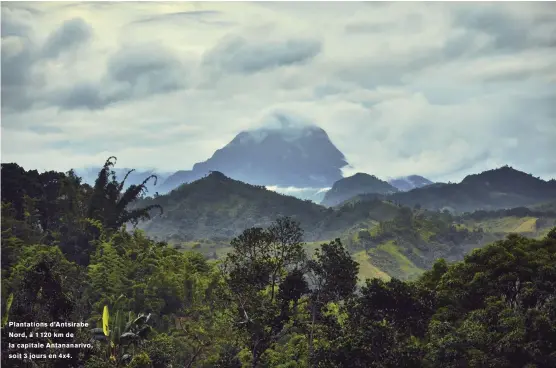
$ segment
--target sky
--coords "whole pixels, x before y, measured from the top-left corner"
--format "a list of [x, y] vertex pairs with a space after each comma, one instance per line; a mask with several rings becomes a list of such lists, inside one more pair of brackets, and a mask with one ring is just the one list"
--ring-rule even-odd
[[437, 181], [459, 181], [467, 174], [507, 165], [546, 179], [556, 178], [556, 4], [548, 2], [437, 3], [273, 2], [242, 3], [232, 2], [93, 2], [1, 2], [1, 106], [2, 162], [16, 162], [27, 169], [60, 170], [101, 165], [109, 155], [118, 156], [118, 166], [169, 171], [188, 169], [231, 141], [238, 132], [258, 126], [276, 112], [323, 127], [351, 165], [344, 173], [365, 172], [384, 178], [418, 174]]

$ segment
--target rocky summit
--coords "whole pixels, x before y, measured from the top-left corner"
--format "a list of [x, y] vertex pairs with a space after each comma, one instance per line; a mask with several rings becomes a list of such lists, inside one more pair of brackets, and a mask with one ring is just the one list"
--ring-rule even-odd
[[309, 187], [316, 188], [330, 187], [336, 181], [342, 179], [341, 169], [347, 165], [344, 155], [336, 148], [325, 131], [317, 126], [293, 122], [284, 116], [277, 114], [275, 123], [257, 129], [240, 132], [232, 141], [222, 148], [217, 150], [209, 159], [203, 162], [196, 163], [191, 170], [176, 172], [165, 181], [160, 189], [161, 192], [169, 191], [184, 183], [191, 182], [205, 176], [211, 171], [219, 171], [231, 178], [252, 184], [270, 186], [293, 187], [305, 188]]

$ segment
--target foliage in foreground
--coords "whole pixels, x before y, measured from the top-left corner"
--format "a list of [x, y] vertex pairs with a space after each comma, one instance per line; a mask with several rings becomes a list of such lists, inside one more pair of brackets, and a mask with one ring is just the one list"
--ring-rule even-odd
[[[114, 179], [111, 185], [82, 186], [74, 175], [37, 174], [40, 180], [29, 179], [29, 175], [9, 176], [7, 188], [3, 169], [2, 194], [2, 321], [90, 321], [92, 329], [60, 328], [60, 332], [72, 332], [77, 336], [64, 342], [93, 344], [93, 349], [67, 349], [73, 358], [56, 360], [33, 360], [40, 367], [399, 367], [556, 367], [556, 228], [541, 241], [513, 235], [470, 253], [463, 261], [450, 264], [440, 259], [416, 281], [368, 279], [362, 288], [357, 288], [358, 265], [338, 240], [321, 245], [312, 261], [303, 252], [303, 234], [297, 222], [281, 217], [268, 228], [249, 228], [231, 242], [232, 250], [224, 262], [210, 263], [197, 253], [181, 252], [146, 237], [140, 230], [130, 232], [118, 222], [130, 215], [122, 201], [134, 202], [131, 197], [111, 192], [120, 188]], [[108, 191], [106, 204], [90, 211], [94, 192]], [[1, 354], [5, 366], [28, 366], [29, 362], [8, 359], [8, 354]], [[7, 342], [17, 343], [16, 339], [7, 337], [7, 328], [2, 328], [2, 350], [8, 353]], [[104, 333], [102, 324], [105, 305], [107, 312], [108, 336]]]

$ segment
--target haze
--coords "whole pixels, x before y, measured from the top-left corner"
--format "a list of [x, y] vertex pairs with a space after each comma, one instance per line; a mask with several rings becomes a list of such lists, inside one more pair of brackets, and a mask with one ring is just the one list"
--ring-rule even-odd
[[262, 126], [277, 111], [293, 120], [317, 125], [324, 129], [352, 166], [345, 174], [362, 171], [386, 178], [418, 173], [434, 181], [460, 180], [463, 176], [507, 164], [545, 179], [556, 178], [556, 8], [553, 3], [267, 3], [156, 3], [140, 2], [54, 3], [2, 2], [2, 162], [16, 162], [27, 169], [65, 170], [102, 164], [107, 156], [116, 155], [121, 166], [169, 171], [188, 169], [228, 143], [240, 131]]

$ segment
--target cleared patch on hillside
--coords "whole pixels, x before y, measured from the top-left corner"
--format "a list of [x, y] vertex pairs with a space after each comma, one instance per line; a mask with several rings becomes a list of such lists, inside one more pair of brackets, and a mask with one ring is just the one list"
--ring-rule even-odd
[[373, 265], [370, 262], [369, 256], [366, 251], [361, 251], [354, 254], [353, 255], [354, 260], [359, 263], [359, 273], [358, 277], [360, 283], [364, 283], [366, 279], [379, 278], [387, 281], [391, 279], [390, 276]]
[[535, 232], [536, 230], [535, 226], [537, 218], [535, 217], [500, 217], [502, 218], [487, 219], [480, 221], [470, 221], [465, 224], [469, 229], [475, 229], [482, 228], [485, 232], [502, 233], [524, 233]]
[[530, 218], [522, 222], [513, 232], [522, 233], [528, 232], [527, 233], [536, 231], [536, 226], [537, 218]]
[[418, 267], [404, 255], [400, 251], [397, 245], [392, 241], [388, 241], [369, 251], [369, 255], [371, 264], [393, 277], [406, 280], [415, 278], [423, 273], [423, 270]]

